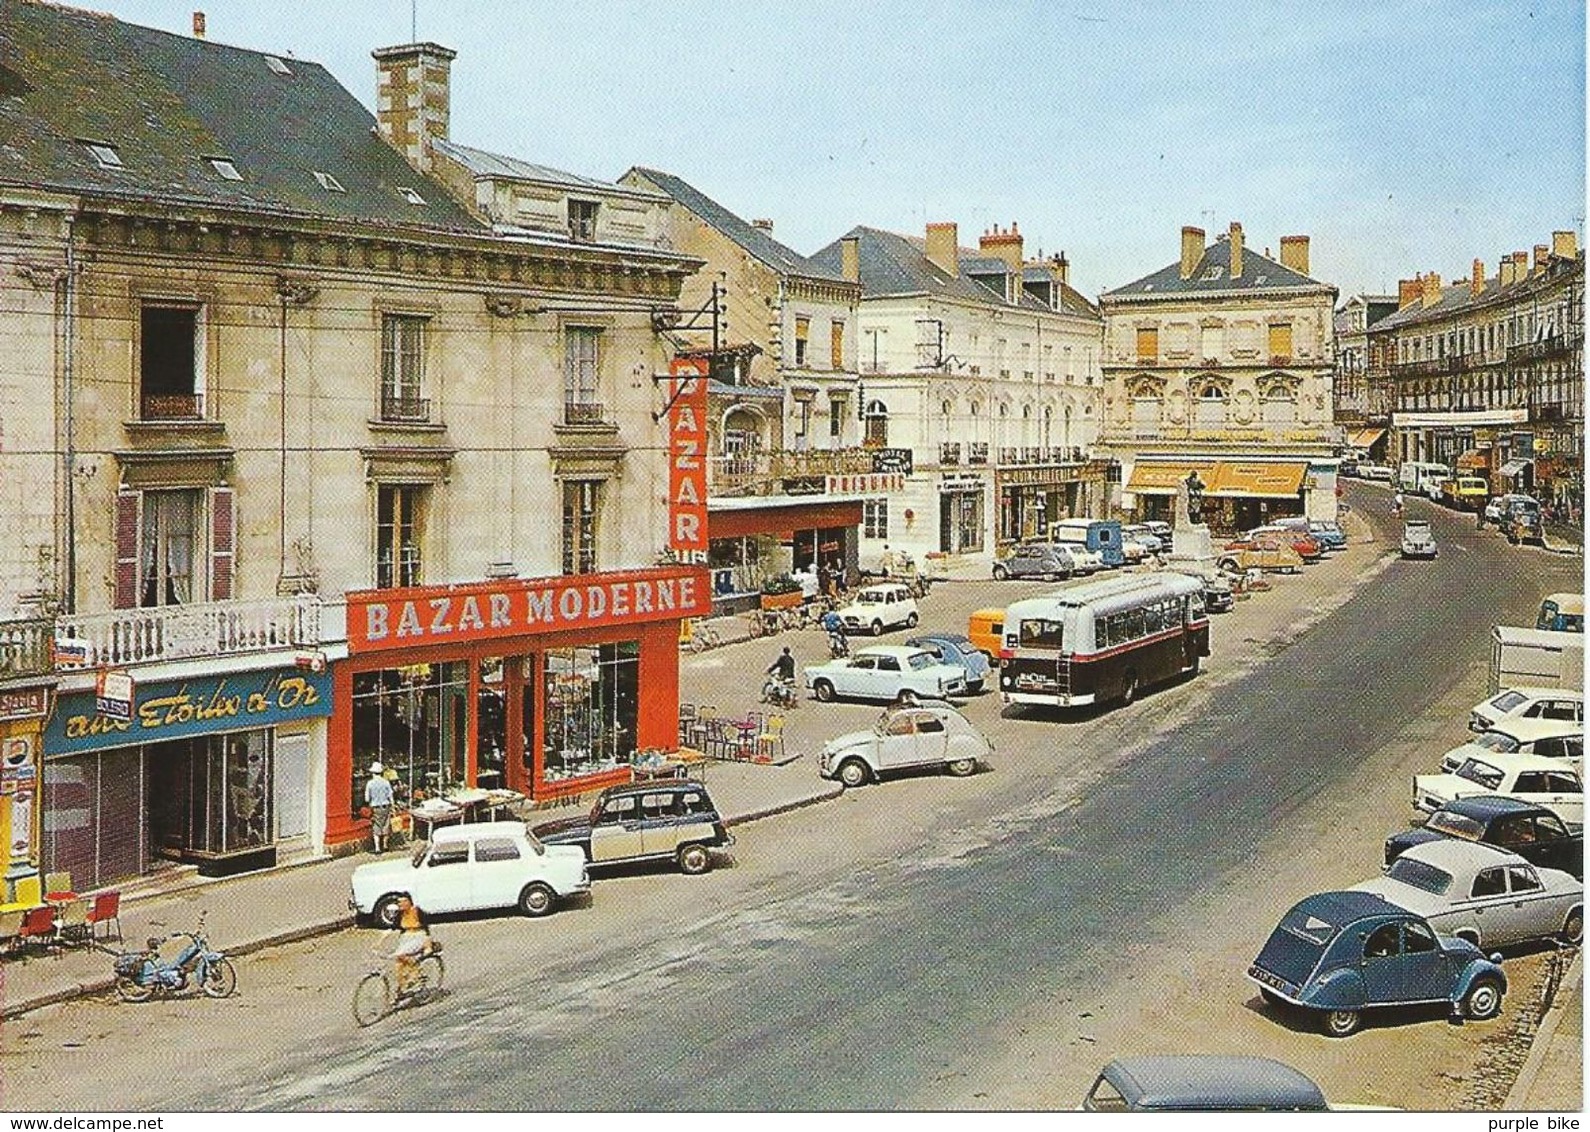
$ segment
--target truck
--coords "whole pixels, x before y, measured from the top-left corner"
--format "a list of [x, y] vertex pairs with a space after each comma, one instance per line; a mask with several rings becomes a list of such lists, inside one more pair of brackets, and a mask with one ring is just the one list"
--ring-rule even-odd
[[1482, 511], [1489, 498], [1489, 485], [1484, 478], [1476, 476], [1459, 476], [1444, 480], [1441, 485], [1441, 502], [1450, 507], [1466, 511], [1475, 512]]
[[1555, 687], [1580, 690], [1584, 685], [1584, 634], [1511, 626], [1496, 625], [1492, 630], [1489, 690], [1493, 695], [1506, 687]]
[[1405, 492], [1427, 496], [1433, 500], [1438, 498], [1440, 484], [1453, 475], [1452, 470], [1448, 465], [1430, 462], [1410, 461], [1401, 462], [1398, 468], [1397, 479], [1397, 486]]

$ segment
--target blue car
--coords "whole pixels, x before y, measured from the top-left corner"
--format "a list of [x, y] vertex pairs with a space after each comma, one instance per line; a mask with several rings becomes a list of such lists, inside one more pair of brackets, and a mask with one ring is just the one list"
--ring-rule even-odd
[[959, 666], [966, 671], [966, 690], [970, 695], [982, 692], [992, 669], [987, 658], [971, 641], [966, 635], [954, 632], [943, 632], [920, 635], [906, 640], [905, 645], [921, 648], [935, 655], [945, 664]]
[[1369, 892], [1338, 891], [1309, 896], [1285, 914], [1247, 973], [1270, 1005], [1287, 1003], [1317, 1012], [1327, 1035], [1344, 1038], [1361, 1028], [1364, 1009], [1447, 1002], [1454, 1015], [1479, 1021], [1497, 1016], [1508, 984], [1497, 954], [1488, 957], [1469, 941], [1439, 935], [1421, 917]]

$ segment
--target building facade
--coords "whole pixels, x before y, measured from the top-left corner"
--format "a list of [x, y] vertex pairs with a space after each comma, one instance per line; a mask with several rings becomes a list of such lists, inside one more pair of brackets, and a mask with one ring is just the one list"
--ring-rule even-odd
[[1359, 294], [1348, 298], [1335, 313], [1336, 366], [1333, 380], [1334, 420], [1338, 430], [1337, 445], [1356, 459], [1382, 462], [1385, 455], [1385, 441], [1390, 419], [1390, 400], [1383, 382], [1370, 383], [1368, 328], [1397, 309], [1397, 302], [1394, 296]]
[[1337, 510], [1332, 381], [1335, 363], [1333, 317], [1336, 289], [1309, 276], [1309, 237], [1283, 236], [1278, 260], [1246, 247], [1240, 224], [1233, 223], [1228, 232], [1209, 245], [1201, 228], [1183, 227], [1181, 260], [1100, 297], [1105, 326], [1103, 446], [1120, 465], [1122, 513], [1141, 518], [1169, 518], [1176, 487], [1195, 470], [1205, 487], [1204, 519], [1220, 534], [1241, 530], [1290, 513], [1333, 519]]

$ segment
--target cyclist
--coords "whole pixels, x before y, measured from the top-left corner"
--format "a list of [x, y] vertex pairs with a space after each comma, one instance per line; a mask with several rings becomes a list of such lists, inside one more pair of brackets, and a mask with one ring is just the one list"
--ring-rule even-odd
[[397, 895], [397, 915], [393, 925], [398, 935], [396, 947], [386, 956], [394, 962], [397, 996], [401, 997], [409, 993], [416, 977], [419, 959], [430, 952], [432, 945], [428, 919], [414, 902], [410, 893], [402, 892]]

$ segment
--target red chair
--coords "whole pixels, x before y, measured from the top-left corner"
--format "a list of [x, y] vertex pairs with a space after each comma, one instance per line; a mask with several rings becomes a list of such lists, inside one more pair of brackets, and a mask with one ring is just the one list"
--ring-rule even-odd
[[29, 910], [24, 918], [18, 946], [25, 950], [31, 942], [39, 941], [46, 950], [56, 942], [56, 907], [47, 904]]
[[98, 894], [94, 897], [87, 921], [92, 939], [98, 939], [99, 924], [107, 924], [105, 938], [111, 938], [108, 924], [115, 924], [115, 939], [122, 940], [122, 933], [119, 922], [119, 912], [120, 892], [118, 890]]

